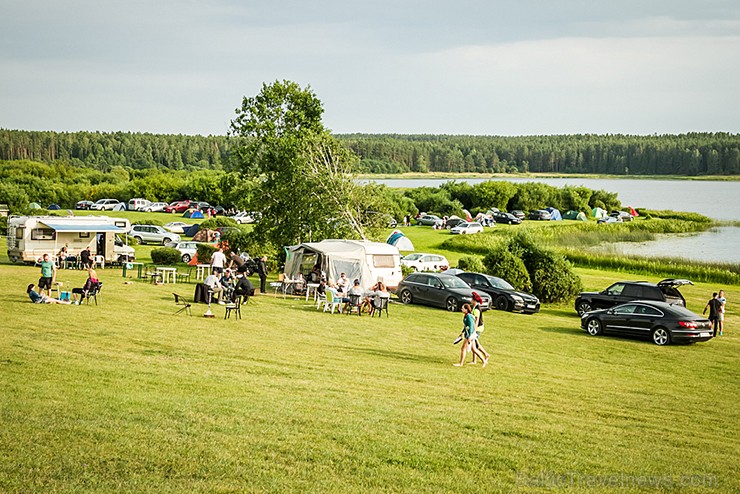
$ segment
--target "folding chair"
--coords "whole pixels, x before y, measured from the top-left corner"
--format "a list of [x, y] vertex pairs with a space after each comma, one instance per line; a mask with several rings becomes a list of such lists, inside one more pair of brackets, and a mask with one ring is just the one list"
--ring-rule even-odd
[[187, 312], [192, 317], [191, 307], [191, 303], [187, 302], [184, 297], [175, 293], [171, 293], [174, 297], [176, 306], [182, 307], [175, 313], [175, 315], [179, 314], [183, 312]]
[[[95, 304], [98, 305], [98, 297], [102, 288], [102, 282], [98, 282], [97, 284], [92, 287], [89, 291], [82, 293], [80, 303], [81, 304], [86, 301], [89, 306], [90, 300], [93, 299], [95, 300]], [[101, 301], [102, 303], [102, 296]]]
[[345, 311], [348, 316], [351, 312], [356, 309], [358, 316], [361, 316], [362, 295], [358, 294], [349, 294], [349, 301], [346, 306]]
[[387, 317], [389, 317], [388, 308], [389, 297], [377, 297], [372, 303], [372, 308], [370, 314], [371, 318], [377, 312], [379, 317], [382, 316], [382, 312], [385, 311]]
[[224, 319], [230, 318], [231, 313], [232, 311], [236, 313], [236, 318], [241, 320], [241, 312], [242, 296], [237, 296], [234, 301], [229, 303], [225, 305], [226, 312], [225, 313]]

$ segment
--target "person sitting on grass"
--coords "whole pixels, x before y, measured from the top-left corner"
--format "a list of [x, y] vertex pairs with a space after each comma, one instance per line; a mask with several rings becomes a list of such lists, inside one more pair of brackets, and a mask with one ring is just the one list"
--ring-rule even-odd
[[[98, 288], [100, 283], [95, 270], [91, 268], [88, 271], [88, 277], [83, 287], [81, 288], [73, 288], [72, 291], [73, 303], [79, 305], [84, 298], [93, 290]], [[79, 301], [77, 296], [79, 295]]]
[[70, 301], [66, 301], [58, 300], [46, 295], [42, 295], [33, 290], [35, 284], [29, 284], [27, 288], [27, 293], [33, 303], [38, 304], [62, 304], [69, 305], [72, 303]]

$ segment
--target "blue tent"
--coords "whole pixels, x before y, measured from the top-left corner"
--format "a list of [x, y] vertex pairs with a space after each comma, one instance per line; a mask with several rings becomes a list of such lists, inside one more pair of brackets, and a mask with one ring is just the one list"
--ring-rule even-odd
[[551, 220], [558, 221], [562, 220], [563, 219], [561, 214], [559, 210], [553, 207], [548, 207], [544, 209], [549, 212], [551, 216]]
[[198, 232], [200, 228], [199, 224], [195, 224], [188, 227], [184, 227], [183, 230], [183, 235], [187, 236], [188, 237], [192, 237]]
[[196, 210], [192, 210], [194, 211], [187, 210], [183, 215], [184, 218], [189, 218], [193, 219], [193, 218], [198, 219], [202, 219], [205, 217], [204, 216], [201, 211]]

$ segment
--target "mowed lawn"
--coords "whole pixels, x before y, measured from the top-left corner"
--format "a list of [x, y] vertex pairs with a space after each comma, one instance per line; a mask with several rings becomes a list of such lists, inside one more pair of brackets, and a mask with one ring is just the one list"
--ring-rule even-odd
[[[100, 306], [32, 305], [25, 293], [26, 284], [39, 279], [36, 267], [0, 265], [0, 492], [523, 492], [555, 487], [569, 491], [630, 490], [738, 492], [739, 356], [740, 318], [729, 312], [726, 336], [705, 343], [661, 348], [644, 341], [586, 335], [571, 305], [547, 306], [535, 316], [488, 311], [483, 342], [493, 356], [489, 366], [452, 367], [460, 352], [452, 343], [461, 328], [461, 315], [425, 307], [391, 304], [389, 319], [325, 314], [301, 299], [257, 295], [243, 310], [243, 320], [223, 320], [224, 308], [214, 305], [215, 319], [202, 318], [205, 306], [195, 305], [192, 317], [177, 315], [171, 291], [192, 297], [194, 284], [158, 286], [122, 278], [120, 268], [100, 271], [104, 286]], [[617, 280], [636, 278], [626, 274], [579, 270], [587, 289], [600, 289]], [[714, 287], [700, 284], [683, 290], [691, 309], [700, 312]], [[69, 286], [82, 286], [84, 273], [64, 270], [57, 278]], [[740, 287], [727, 287], [730, 311], [740, 299]]]

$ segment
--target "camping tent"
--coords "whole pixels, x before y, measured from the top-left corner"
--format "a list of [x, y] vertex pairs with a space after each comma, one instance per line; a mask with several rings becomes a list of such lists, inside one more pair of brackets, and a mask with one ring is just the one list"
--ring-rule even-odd
[[602, 219], [608, 217], [607, 212], [603, 209], [599, 207], [594, 207], [592, 210], [592, 216], [597, 219]]
[[574, 210], [569, 210], [563, 215], [563, 219], [570, 220], [584, 221], [588, 221], [587, 217], [586, 216], [583, 212], [579, 212]]
[[200, 225], [196, 223], [187, 227], [183, 227], [183, 235], [189, 237], [194, 237], [198, 232], [200, 228]]
[[120, 202], [114, 206], [113, 211], [126, 211], [126, 203], [122, 202]]
[[29, 205], [29, 209], [41, 209], [41, 205], [35, 202], [31, 202]]
[[285, 272], [286, 276], [292, 279], [297, 278], [299, 273], [306, 275], [314, 265], [318, 264], [329, 280], [337, 280], [343, 271], [350, 280], [359, 279], [363, 290], [367, 290], [380, 279], [391, 289], [395, 289], [402, 279], [399, 250], [390, 244], [364, 241], [333, 239], [328, 239], [320, 242], [302, 244], [286, 247], [286, 257]]
[[399, 251], [415, 251], [414, 247], [411, 241], [399, 230], [394, 230], [385, 242], [398, 248]]
[[632, 206], [628, 206], [629, 212], [631, 216], [635, 217], [639, 216], [639, 214]]
[[198, 210], [187, 210], [183, 215], [182, 217], [186, 218], [195, 219], [203, 219], [204, 217], [203, 213]]
[[559, 221], [563, 219], [563, 218], [559, 210], [553, 207], [547, 207], [545, 210], [549, 212], [551, 216], [551, 220], [555, 221]]
[[212, 230], [205, 228], [207, 229], [199, 229], [197, 233], [193, 236], [192, 240], [198, 242], [206, 242], [211, 243], [216, 242], [220, 239], [220, 234], [217, 230]]

